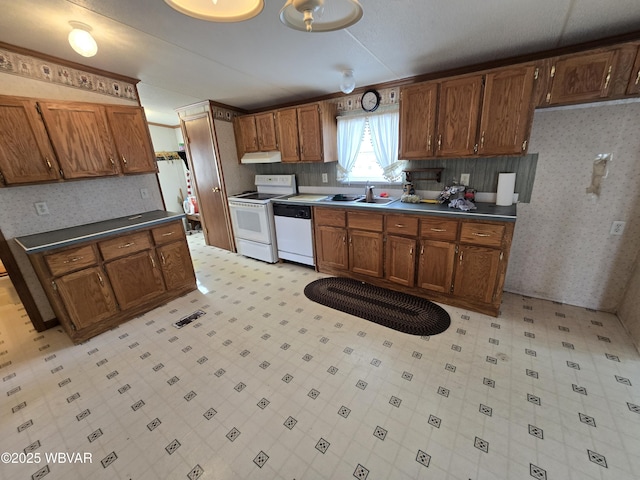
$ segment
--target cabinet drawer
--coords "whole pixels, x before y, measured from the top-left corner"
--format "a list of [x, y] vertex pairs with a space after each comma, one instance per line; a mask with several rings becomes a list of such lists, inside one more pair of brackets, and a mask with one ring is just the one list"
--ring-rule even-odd
[[390, 234], [396, 234], [410, 236], [417, 236], [418, 232], [418, 218], [405, 215], [399, 215], [391, 214], [386, 216], [386, 232]]
[[383, 231], [383, 214], [373, 214], [365, 212], [360, 212], [348, 211], [347, 213], [348, 227], [363, 230], [379, 232]]
[[420, 226], [420, 234], [421, 238], [426, 238], [435, 240], [456, 241], [457, 236], [459, 220], [437, 218], [433, 218], [427, 218], [421, 219]]
[[315, 225], [320, 225], [340, 227], [346, 227], [346, 212], [340, 209], [326, 208], [314, 208], [314, 219]]
[[85, 246], [69, 249], [62, 252], [45, 255], [44, 259], [53, 276], [59, 276], [72, 271], [77, 270], [96, 264], [97, 258], [94, 249], [92, 245]]
[[460, 242], [463, 243], [486, 246], [499, 247], [502, 245], [502, 241], [505, 229], [505, 225], [484, 223], [472, 223], [464, 222], [461, 229]]
[[98, 244], [101, 254], [105, 261], [124, 256], [143, 250], [152, 248], [150, 237], [148, 231], [141, 232], [125, 235], [114, 238], [110, 240], [103, 241]]
[[172, 222], [165, 225], [154, 228], [151, 230], [154, 242], [157, 245], [163, 244], [180, 239], [184, 236], [184, 231], [183, 227], [182, 222]]

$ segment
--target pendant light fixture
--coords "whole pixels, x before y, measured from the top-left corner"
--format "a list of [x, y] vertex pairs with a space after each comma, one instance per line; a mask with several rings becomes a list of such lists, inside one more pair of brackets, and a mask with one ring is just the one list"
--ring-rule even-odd
[[259, 14], [264, 9], [264, 0], [164, 0], [168, 5], [179, 12], [186, 15], [203, 20], [215, 22], [238, 22], [251, 19]]
[[342, 77], [340, 85], [340, 90], [345, 94], [350, 94], [354, 90], [356, 82], [355, 81], [353, 70], [349, 69], [342, 72]]
[[98, 49], [97, 44], [90, 32], [92, 29], [90, 26], [80, 22], [74, 21], [70, 21], [69, 23], [72, 27], [72, 29], [68, 36], [69, 43], [75, 52], [85, 57], [91, 57], [96, 55]]
[[282, 23], [291, 28], [297, 30], [311, 32], [323, 32], [334, 31], [346, 28], [358, 22], [363, 17], [363, 10], [361, 5], [358, 0], [288, 0], [280, 12], [280, 19]]

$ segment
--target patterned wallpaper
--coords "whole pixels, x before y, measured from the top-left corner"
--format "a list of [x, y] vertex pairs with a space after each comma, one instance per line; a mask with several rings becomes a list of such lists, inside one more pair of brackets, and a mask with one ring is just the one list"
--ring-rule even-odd
[[[639, 254], [640, 211], [637, 207], [640, 197], [640, 102], [617, 104], [595, 104], [536, 111], [529, 151], [538, 154], [538, 162], [531, 203], [518, 206], [518, 218], [505, 287], [509, 291], [595, 309], [614, 311], [619, 306], [632, 275], [633, 266]], [[597, 154], [612, 153], [607, 177], [602, 180], [601, 195], [596, 199], [590, 199], [585, 190], [591, 184], [592, 168]], [[609, 231], [613, 220], [626, 221], [626, 227], [623, 236], [610, 236]]]
[[116, 80], [69, 67], [28, 55], [13, 52], [9, 50], [0, 48], [0, 72], [37, 80], [62, 86], [81, 89], [115, 97], [121, 97], [137, 101], [137, 94], [135, 85], [121, 80]]

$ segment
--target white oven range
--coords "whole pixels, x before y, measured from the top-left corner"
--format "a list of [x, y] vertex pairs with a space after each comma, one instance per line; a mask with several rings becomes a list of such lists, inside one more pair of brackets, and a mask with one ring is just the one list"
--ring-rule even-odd
[[230, 208], [231, 218], [237, 250], [239, 254], [271, 263], [275, 263], [279, 260], [276, 241], [272, 199], [283, 198], [296, 193], [297, 189], [295, 175], [255, 175], [255, 182], [257, 191], [229, 197], [228, 202]]

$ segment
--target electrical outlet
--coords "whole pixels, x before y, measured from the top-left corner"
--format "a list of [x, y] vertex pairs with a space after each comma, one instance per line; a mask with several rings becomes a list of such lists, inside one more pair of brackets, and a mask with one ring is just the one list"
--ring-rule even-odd
[[149, 192], [147, 188], [142, 188], [140, 189], [141, 197], [142, 199], [146, 199], [149, 198]]
[[34, 205], [38, 216], [47, 215], [49, 214], [49, 210], [47, 204], [44, 202], [35, 202]]
[[322, 182], [324, 183], [328, 183], [328, 174], [326, 173], [322, 173]]
[[625, 222], [623, 221], [614, 221], [611, 226], [610, 233], [610, 235], [614, 235], [618, 236], [622, 235], [625, 227]]
[[470, 174], [468, 173], [464, 173], [460, 175], [460, 184], [466, 186], [468, 186], [470, 181]]

